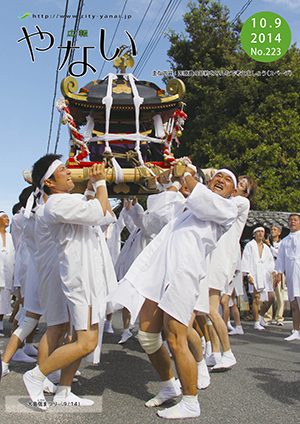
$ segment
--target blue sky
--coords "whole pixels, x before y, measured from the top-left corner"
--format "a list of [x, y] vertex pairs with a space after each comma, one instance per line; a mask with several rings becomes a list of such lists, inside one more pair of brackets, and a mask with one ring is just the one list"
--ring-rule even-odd
[[[65, 4], [60, 0], [15, 0], [6, 3], [0, 19], [2, 65], [0, 71], [2, 85], [1, 90], [1, 127], [0, 210], [5, 210], [11, 217], [11, 208], [18, 200], [19, 193], [26, 185], [22, 176], [22, 170], [31, 168], [33, 163], [47, 151], [51, 110], [53, 98], [57, 64], [63, 19], [55, 16], [64, 14]], [[89, 62], [98, 70], [95, 74], [89, 69], [85, 76], [77, 78], [80, 87], [99, 77], [100, 70], [105, 63], [101, 77], [114, 70], [110, 62], [105, 62], [98, 50], [100, 27], [106, 30], [105, 46], [107, 50], [118, 23], [118, 18], [105, 18], [105, 15], [121, 15], [125, 0], [114, 0], [110, 2], [91, 0], [85, 0], [79, 30], [87, 30], [87, 37], [78, 37], [77, 45], [81, 48], [75, 52], [75, 60], [82, 60], [82, 46], [93, 46], [97, 48], [88, 51]], [[300, 46], [300, 29], [299, 24], [300, 0], [254, 0], [241, 17], [243, 22], [253, 14], [262, 11], [270, 11], [281, 15], [289, 24], [292, 34], [292, 43], [296, 42]], [[128, 0], [111, 49], [113, 49], [129, 42], [124, 30], [129, 31], [133, 37], [150, 0]], [[151, 36], [154, 29], [169, 0], [154, 0], [135, 40], [138, 51], [137, 62]], [[45, 52], [34, 51], [36, 62], [32, 63], [26, 41], [16, 42], [24, 36], [20, 27], [25, 26], [29, 34], [36, 32], [35, 25], [55, 36], [54, 48]], [[138, 79], [151, 81], [164, 88], [160, 78], [151, 76], [153, 70], [169, 70], [166, 52], [169, 46], [167, 38], [162, 38]], [[185, 1], [182, 0], [168, 27], [178, 32], [185, 30], [182, 16], [188, 9]], [[68, 155], [68, 132], [66, 126], [62, 126], [58, 150], [66, 161]], [[247, 0], [221, 0], [221, 3], [228, 6], [232, 20]], [[59, 114], [55, 108], [50, 152], [54, 151]], [[33, 47], [45, 48], [48, 44], [48, 35], [43, 41], [37, 36], [31, 38]], [[70, 0], [68, 14], [72, 15], [76, 14], [78, 1]], [[60, 71], [56, 99], [61, 97], [59, 83], [66, 75], [66, 67]], [[74, 28], [74, 18], [67, 19], [65, 35]], [[26, 12], [32, 14], [23, 21], [18, 17]], [[76, 73], [80, 72], [80, 68], [73, 68]], [[63, 46], [70, 37], [65, 37]]]

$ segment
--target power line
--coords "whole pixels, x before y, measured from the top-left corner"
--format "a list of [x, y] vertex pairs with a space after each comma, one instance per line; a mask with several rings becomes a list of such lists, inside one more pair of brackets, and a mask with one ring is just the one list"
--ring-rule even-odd
[[151, 0], [146, 10], [140, 23], [133, 38], [134, 38], [134, 40], [137, 35], [141, 27], [141, 26], [143, 23], [146, 16], [153, 1], [154, 0]]
[[[55, 82], [53, 99], [52, 104], [51, 115], [49, 132], [47, 148], [47, 155], [49, 152], [50, 144], [52, 132], [53, 121], [55, 104], [57, 90], [58, 76], [59, 72], [58, 70], [60, 62], [61, 54], [62, 49], [59, 49], [58, 61], [56, 73], [56, 77]], [[64, 36], [65, 27], [67, 12], [69, 0], [66, 0], [65, 11], [64, 19], [63, 24], [61, 36], [61, 40], [60, 45], [62, 45]]]
[[[118, 22], [114, 33], [108, 50], [109, 52], [111, 48], [113, 42], [118, 29], [121, 21], [121, 18], [122, 16], [128, 1], [129, 0], [125, 0], [125, 1], [120, 17]], [[101, 77], [102, 72], [104, 67], [106, 63], [106, 61], [104, 61], [100, 71], [99, 74], [98, 79], [102, 78]]]
[[[73, 48], [76, 44], [77, 40], [77, 36], [79, 28], [80, 21], [82, 12], [83, 4], [83, 0], [79, 0], [78, 5], [75, 23], [74, 28], [74, 33], [73, 31], [74, 36], [72, 39], [72, 46]], [[67, 76], [69, 75], [68, 68], [69, 70], [69, 66], [73, 61], [74, 57], [75, 49], [71, 49], [71, 51], [68, 64], [67, 72]]]
[[181, 1], [182, 0], [176, 0], [174, 1], [170, 0], [156, 28], [152, 35], [152, 36], [147, 45], [134, 71], [136, 72], [138, 77], [144, 68], [160, 40], [164, 32], [175, 13]]
[[254, 0], [248, 0], [244, 5], [241, 10], [237, 13], [233, 21], [231, 22], [234, 23], [238, 20], [238, 19], [244, 12], [249, 6], [252, 2]]
[[169, 18], [165, 24], [164, 28], [161, 32], [157, 40], [149, 53], [147, 61], [145, 61], [139, 72], [138, 76], [140, 75], [146, 65], [147, 62], [150, 58], [154, 51], [156, 47], [160, 41], [165, 31], [173, 17], [181, 1], [182, 0], [178, 0], [177, 2], [178, 3], [174, 5], [174, 8], [169, 17]]
[[147, 58], [147, 54], [150, 47], [153, 41], [161, 29], [162, 23], [168, 10], [171, 6], [172, 2], [172, 0], [170, 0], [161, 17], [153, 33], [139, 60], [134, 69], [134, 72], [138, 72], [137, 71], [144, 58]]
[[135, 67], [134, 72], [137, 72], [137, 70], [140, 64], [144, 59], [144, 57], [146, 57], [147, 52], [153, 40], [156, 36], [158, 32], [159, 32], [164, 18], [167, 12], [171, 5], [172, 1], [173, 0], [169, 0], [169, 2], [166, 7], [153, 33], [144, 50], [136, 66]]
[[[146, 47], [141, 57], [134, 70], [138, 78], [146, 64], [150, 58], [152, 54], [160, 40], [163, 34], [163, 32], [168, 25], [173, 16], [177, 9], [181, 0], [179, 0], [177, 4], [175, 3], [172, 11], [167, 11], [171, 3], [169, 3], [162, 17]], [[248, 0], [243, 6], [241, 10], [237, 14], [232, 22], [234, 24], [238, 19], [242, 15], [252, 2], [254, 0]], [[164, 18], [166, 13], [169, 14], [168, 18]], [[164, 30], [160, 29], [164, 26]], [[161, 20], [165, 19], [164, 22]]]
[[[74, 26], [74, 33], [73, 31], [74, 36], [72, 40], [72, 47], [75, 47], [77, 40], [77, 35], [79, 27], [82, 12], [83, 4], [83, 0], [79, 0], [78, 3], [76, 18]], [[61, 121], [63, 113], [61, 111], [58, 124], [56, 140], [54, 151], [56, 154], [60, 136], [61, 125]], [[71, 48], [68, 64], [66, 76], [69, 76], [69, 65], [73, 62], [75, 49]]]
[[149, 39], [148, 35], [150, 31], [154, 25], [154, 23], [158, 21], [158, 17], [161, 16], [162, 12], [160, 11], [162, 11], [164, 7], [164, 2], [165, 4], [166, 0], [163, 0], [165, 1], [161, 3], [161, 7], [157, 10], [157, 13], [150, 26], [145, 35], [143, 39], [139, 44], [142, 45], [146, 39]]

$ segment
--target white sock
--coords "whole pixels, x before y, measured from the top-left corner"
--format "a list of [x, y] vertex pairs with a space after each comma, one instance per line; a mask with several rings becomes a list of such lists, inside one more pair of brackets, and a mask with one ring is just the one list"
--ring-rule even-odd
[[165, 402], [167, 400], [171, 399], [180, 395], [181, 391], [179, 387], [179, 384], [177, 384], [174, 377], [169, 380], [165, 381], [162, 382], [162, 387], [160, 391], [156, 396], [145, 403], [145, 406], [150, 407], [158, 406]]
[[33, 345], [33, 343], [29, 343], [25, 342], [25, 346], [28, 347], [32, 347]]
[[210, 356], [212, 354], [212, 350], [211, 341], [207, 341], [206, 344], [206, 350], [205, 352], [206, 356]]
[[219, 362], [221, 359], [221, 355], [222, 357], [221, 352], [213, 352], [214, 357], [216, 362]]
[[69, 386], [60, 386], [60, 384], [57, 388], [56, 395], [65, 395], [65, 397], [69, 395], [71, 392], [71, 387]]
[[193, 403], [198, 402], [198, 395], [194, 396], [190, 395], [183, 395], [182, 397], [182, 401], [189, 403]]
[[260, 315], [258, 315], [259, 321], [262, 320], [264, 321], [264, 317]]
[[204, 358], [201, 362], [197, 362], [197, 369], [198, 373], [197, 380], [197, 387], [199, 390], [207, 388], [210, 384], [210, 377], [209, 372], [205, 361]]
[[203, 358], [200, 362], [196, 362], [198, 367], [200, 367], [204, 365], [205, 364], [206, 364], [205, 360]]
[[6, 362], [2, 361], [2, 369], [3, 371], [8, 369], [9, 367], [9, 363], [4, 363]]
[[170, 380], [162, 381], [162, 386], [167, 387], [173, 386], [175, 383], [175, 379], [173, 376]]
[[31, 372], [33, 377], [37, 380], [41, 382], [43, 382], [44, 381], [46, 377], [40, 370], [38, 364]]
[[227, 350], [229, 351], [223, 352], [223, 356], [227, 357], [231, 357], [233, 354], [231, 349]]
[[238, 325], [237, 327], [236, 325], [236, 329], [242, 329], [242, 325]]
[[127, 329], [123, 329], [123, 333], [130, 333], [130, 332], [129, 328], [125, 328]]
[[157, 415], [163, 418], [171, 419], [190, 418], [196, 417], [200, 416], [200, 406], [198, 402], [197, 396], [192, 396], [184, 395], [181, 401], [173, 407], [166, 409], [157, 412]]

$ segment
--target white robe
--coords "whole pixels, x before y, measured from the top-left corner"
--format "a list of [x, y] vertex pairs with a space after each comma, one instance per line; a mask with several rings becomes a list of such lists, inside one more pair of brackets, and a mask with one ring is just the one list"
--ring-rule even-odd
[[60, 267], [56, 244], [52, 238], [48, 227], [44, 219], [44, 209], [45, 205], [41, 205], [36, 208], [35, 213], [35, 238], [36, 246], [35, 259], [37, 267], [38, 279], [38, 296], [44, 317], [48, 326], [58, 325], [69, 321], [67, 306], [67, 300], [62, 290], [62, 281], [60, 275]]
[[237, 218], [227, 232], [221, 236], [217, 243], [216, 248], [211, 253], [208, 262], [207, 276], [200, 282], [200, 293], [195, 308], [196, 311], [207, 313], [209, 312], [209, 295], [207, 287], [218, 290], [221, 292], [225, 289], [225, 285], [229, 283], [232, 279], [237, 266], [240, 254], [240, 246], [239, 242], [247, 219], [250, 207], [250, 203], [248, 199], [242, 196], [238, 196], [231, 199], [233, 200], [237, 206], [238, 212]]
[[124, 212], [124, 208], [123, 208], [119, 215], [118, 219], [117, 220], [106, 227], [104, 231], [105, 237], [107, 244], [113, 263], [114, 267], [115, 266], [121, 250], [121, 233], [124, 227], [125, 227]]
[[285, 273], [286, 277], [286, 284], [288, 292], [289, 301], [293, 301], [296, 297], [300, 297], [300, 231], [295, 232], [290, 232], [290, 234], [282, 240], [278, 253], [276, 263], [276, 270], [280, 273]]
[[136, 229], [136, 225], [133, 221], [130, 215], [130, 210], [128, 211], [127, 212], [126, 208], [127, 207], [123, 208], [121, 212], [124, 223], [124, 224], [127, 228], [129, 232], [130, 233], [131, 233]]
[[123, 247], [121, 251], [115, 264], [115, 268], [117, 279], [121, 280], [124, 276], [135, 259], [138, 255], [146, 246], [151, 240], [153, 238], [151, 234], [144, 233], [146, 234], [143, 238], [140, 227], [142, 224], [142, 215], [144, 214], [144, 210], [142, 206], [137, 203], [130, 210], [125, 212], [127, 216], [131, 222], [131, 229], [130, 234]]
[[233, 276], [232, 281], [228, 282], [225, 286], [224, 291], [222, 294], [226, 294], [230, 296], [232, 295], [234, 289], [237, 297], [240, 296], [244, 295], [243, 275], [241, 271], [241, 255], [238, 261], [235, 274]]
[[[101, 323], [105, 315], [105, 307], [101, 304], [107, 293], [107, 287], [110, 283], [115, 287], [117, 283], [114, 276], [111, 272], [107, 273], [107, 267], [112, 264], [104, 236], [100, 228], [96, 237], [96, 230], [92, 226], [100, 226], [108, 223], [108, 219], [103, 213], [102, 207], [97, 199], [87, 201], [83, 195], [62, 193], [49, 196], [44, 211], [44, 217], [53, 238], [56, 243], [60, 264], [60, 273], [63, 284], [63, 290], [68, 300], [68, 304], [73, 322], [76, 330], [87, 330], [88, 318], [88, 306], [92, 308], [91, 324]], [[112, 281], [106, 281], [108, 274]], [[102, 238], [100, 243], [98, 237]]]
[[23, 217], [25, 210], [23, 206], [17, 213], [13, 215], [11, 223], [10, 233], [11, 233], [15, 250], [16, 251], [18, 250], [20, 243], [21, 239], [22, 223]]
[[21, 297], [25, 297], [25, 290], [27, 270], [29, 261], [29, 253], [24, 237], [23, 230], [22, 226], [21, 233], [21, 237], [19, 247], [16, 252], [15, 257], [14, 283], [14, 288], [19, 287], [21, 292]]
[[41, 308], [38, 296], [38, 276], [36, 262], [34, 256], [37, 249], [36, 245], [35, 236], [35, 214], [31, 212], [29, 219], [23, 218], [23, 237], [27, 247], [29, 254], [29, 259], [26, 273], [26, 277], [24, 299], [24, 307], [26, 311], [34, 313], [42, 316], [42, 308]]
[[280, 245], [281, 245], [282, 240], [277, 241], [279, 242], [273, 242], [273, 246], [271, 245], [269, 246], [275, 260], [277, 259], [277, 257]]
[[118, 221], [121, 220], [120, 225], [119, 223], [118, 228], [120, 228], [122, 224], [124, 229], [125, 226], [129, 232], [129, 235], [122, 249], [121, 247], [122, 242], [121, 240], [121, 233], [119, 237], [120, 239], [120, 248], [117, 255], [112, 252], [113, 234], [108, 234], [107, 240], [109, 249], [112, 256], [113, 261], [117, 278], [119, 280], [121, 274], [122, 276], [125, 274], [124, 269], [127, 270], [128, 268], [126, 251], [128, 248], [130, 241], [132, 241], [135, 234], [137, 232], [138, 228], [133, 221], [130, 215], [130, 210], [128, 211], [124, 207], [119, 216]]
[[[116, 292], [108, 298], [127, 307], [132, 315], [132, 323], [136, 318], [145, 297], [157, 303], [160, 308], [168, 314], [187, 326], [191, 317], [199, 292], [199, 281], [206, 275], [206, 257], [215, 247], [218, 239], [230, 226], [237, 217], [237, 205], [230, 199], [226, 199], [214, 193], [206, 187], [198, 183], [184, 204], [189, 209], [167, 224], [148, 246], [142, 252], [135, 261], [121, 282]], [[140, 293], [140, 298], [138, 304], [132, 304], [131, 300], [133, 291]]]
[[239, 242], [247, 219], [250, 207], [250, 203], [248, 199], [242, 196], [238, 196], [233, 198], [233, 199], [237, 206], [238, 210], [238, 214], [237, 218], [231, 227], [218, 241], [216, 249], [212, 250], [210, 265], [208, 270], [208, 274], [206, 278], [209, 278], [209, 287], [222, 291], [224, 290], [225, 284], [230, 282], [232, 279], [240, 257], [240, 246]]
[[147, 208], [146, 212], [139, 203], [132, 207], [128, 213], [135, 225], [135, 229], [131, 233], [126, 242], [120, 254], [115, 267], [118, 280], [122, 279], [134, 261], [144, 249], [154, 238], [168, 222], [174, 218], [177, 214], [183, 211], [185, 200], [181, 193], [173, 191], [166, 191], [155, 195], [149, 196], [147, 200]]
[[5, 233], [6, 245], [7, 246], [3, 247], [3, 241], [0, 235], [0, 314], [11, 314], [11, 309], [10, 296], [13, 289], [13, 283], [14, 261], [14, 248], [11, 233]]
[[[268, 292], [273, 291], [271, 280], [271, 274], [275, 269], [275, 262], [272, 254], [268, 246], [266, 245], [263, 246], [262, 255], [260, 258], [257, 243], [254, 239], [245, 246], [242, 257], [242, 263], [241, 267], [244, 274], [249, 273], [252, 277], [254, 281], [254, 286], [257, 292], [261, 292], [261, 301], [268, 301]], [[253, 285], [249, 284], [249, 292], [253, 294]]]

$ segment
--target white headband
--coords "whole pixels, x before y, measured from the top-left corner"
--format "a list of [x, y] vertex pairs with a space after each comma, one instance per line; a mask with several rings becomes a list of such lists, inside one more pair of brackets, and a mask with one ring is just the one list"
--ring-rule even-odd
[[63, 164], [60, 160], [56, 159], [58, 160], [53, 161], [42, 178], [41, 178], [40, 182], [40, 186], [42, 189], [44, 185], [44, 181], [47, 179], [54, 173], [58, 166], [61, 166], [59, 165]]
[[24, 216], [25, 218], [29, 219], [30, 215], [34, 202], [34, 198], [38, 196], [39, 192], [41, 191], [41, 197], [40, 203], [44, 202], [43, 201], [43, 199], [44, 189], [43, 191], [44, 181], [47, 179], [52, 175], [59, 165], [63, 164], [60, 160], [56, 159], [58, 160], [53, 161], [40, 181], [41, 190], [38, 187], [36, 188], [35, 192], [32, 192], [27, 201], [25, 209]]
[[8, 215], [4, 212], [0, 213], [0, 218], [4, 215]]
[[248, 182], [248, 179], [246, 178], [242, 178], [242, 180], [246, 183], [247, 189], [247, 191], [246, 189], [248, 196], [250, 194], [250, 190]]
[[237, 181], [236, 177], [233, 172], [225, 168], [221, 169], [219, 169], [213, 176], [211, 179], [212, 179], [220, 172], [222, 172], [230, 176], [231, 177], [233, 182], [234, 188], [235, 190], [237, 187]]
[[265, 233], [265, 231], [264, 227], [258, 227], [253, 230], [253, 234], [257, 231], [263, 230]]

